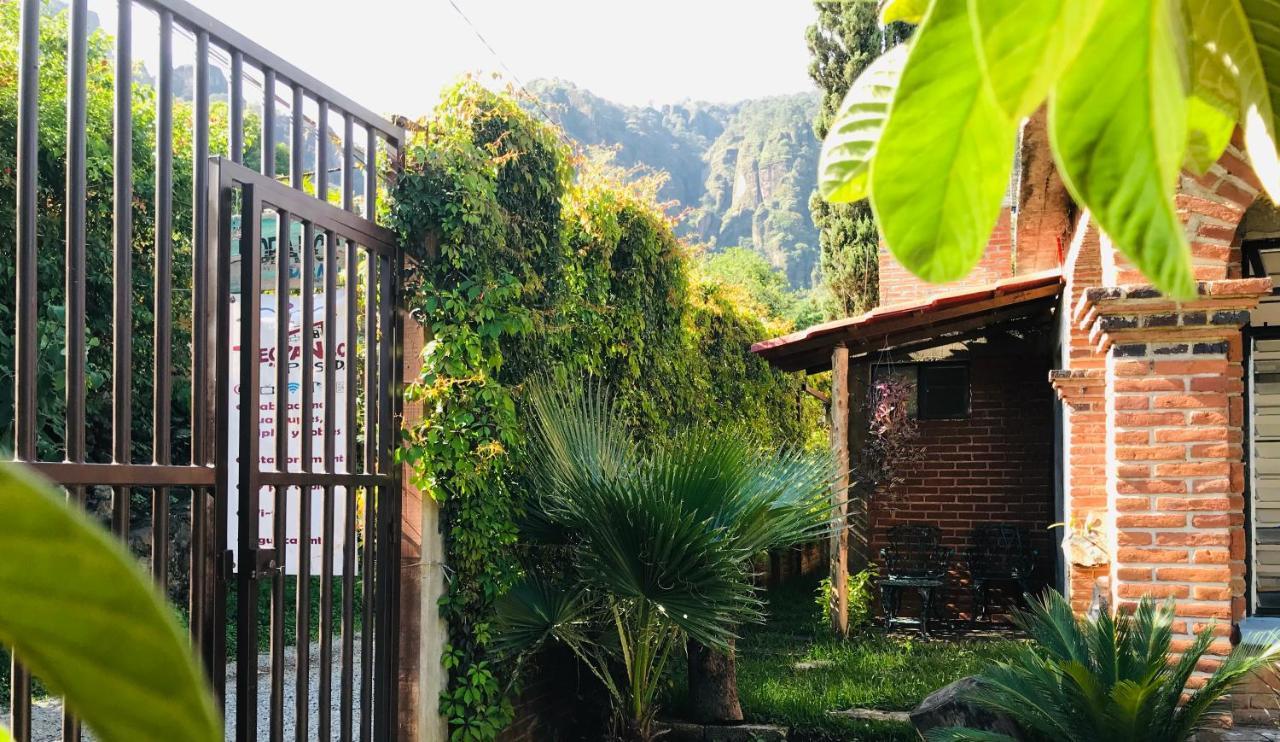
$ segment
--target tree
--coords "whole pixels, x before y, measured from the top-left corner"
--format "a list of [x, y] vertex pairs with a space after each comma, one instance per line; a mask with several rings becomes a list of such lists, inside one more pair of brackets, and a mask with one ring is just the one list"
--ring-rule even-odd
[[961, 279], [981, 259], [1008, 185], [1020, 123], [1047, 102], [1047, 118], [1055, 164], [1069, 192], [1130, 261], [1160, 290], [1174, 299], [1190, 299], [1197, 294], [1189, 244], [1173, 198], [1183, 168], [1201, 176], [1223, 155], [1238, 124], [1255, 174], [1273, 202], [1280, 196], [1280, 155], [1275, 144], [1280, 106], [1280, 32], [1276, 0], [883, 0], [880, 21], [919, 24], [908, 50], [885, 55], [863, 71], [848, 91], [823, 144], [818, 189], [829, 203], [854, 203], [868, 197], [886, 246], [905, 267], [926, 280], [943, 282]]
[[[820, 139], [825, 138], [849, 86], [885, 48], [897, 42], [907, 31], [903, 23], [881, 29], [877, 21], [875, 6], [870, 1], [834, 2], [816, 1], [818, 21], [807, 29], [806, 39], [812, 57], [808, 72], [823, 94], [813, 131]], [[823, 280], [831, 292], [828, 316], [841, 317], [862, 313], [878, 304], [878, 231], [870, 208], [866, 203], [840, 204], [827, 203], [816, 191], [810, 198], [810, 211], [820, 233], [820, 266]]]
[[605, 686], [613, 702], [618, 736], [628, 740], [651, 740], [656, 694], [673, 653], [684, 643], [690, 648], [690, 670], [711, 671], [696, 697], [715, 721], [730, 713], [740, 719], [731, 647], [737, 626], [762, 619], [759, 589], [750, 578], [750, 560], [764, 551], [816, 539], [829, 529], [831, 464], [827, 457], [786, 448], [763, 453], [749, 436], [730, 427], [701, 425], [679, 432], [647, 453], [641, 449], [604, 388], [579, 381], [575, 384], [531, 384], [527, 407], [532, 481], [536, 484], [524, 531], [556, 555], [552, 560], [567, 567], [543, 573], [530, 565], [527, 578], [499, 602], [500, 643], [512, 651], [527, 651], [552, 638], [571, 648]]

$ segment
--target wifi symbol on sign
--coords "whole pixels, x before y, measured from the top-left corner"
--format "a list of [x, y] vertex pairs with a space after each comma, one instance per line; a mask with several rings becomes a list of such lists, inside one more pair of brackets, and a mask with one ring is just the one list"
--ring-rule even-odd
[[300, 383], [294, 382], [290, 382], [288, 385], [288, 389], [291, 394], [300, 391]]

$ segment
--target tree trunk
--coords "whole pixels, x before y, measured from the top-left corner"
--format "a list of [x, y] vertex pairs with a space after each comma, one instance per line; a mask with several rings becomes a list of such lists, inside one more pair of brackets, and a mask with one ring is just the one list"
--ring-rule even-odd
[[688, 679], [692, 720], [702, 723], [742, 722], [743, 716], [738, 696], [734, 643], [730, 640], [730, 651], [726, 653], [705, 646], [690, 639], [687, 643], [688, 665]]

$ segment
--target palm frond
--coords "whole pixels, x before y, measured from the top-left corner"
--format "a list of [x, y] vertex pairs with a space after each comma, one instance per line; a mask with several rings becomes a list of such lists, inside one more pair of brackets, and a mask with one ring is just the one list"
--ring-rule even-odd
[[[1246, 644], [1236, 646], [1214, 673], [1176, 712], [1174, 727], [1183, 740], [1203, 728], [1207, 720], [1206, 713], [1214, 703], [1220, 700], [1258, 671], [1280, 659], [1280, 634], [1272, 632]], [[1211, 635], [1212, 628], [1205, 628], [1201, 635]]]
[[1027, 611], [1015, 611], [1012, 617], [1014, 624], [1034, 639], [1038, 647], [1056, 659], [1063, 661], [1075, 661], [1086, 665], [1090, 662], [1088, 644], [1069, 603], [1057, 591], [1047, 590], [1040, 598], [1031, 598]]
[[588, 381], [572, 385], [544, 378], [530, 382], [526, 392], [530, 474], [541, 495], [573, 489], [584, 481], [617, 479], [628, 476], [635, 471], [639, 458], [636, 444], [614, 410], [612, 397], [602, 385]]
[[[983, 707], [1006, 714], [1030, 735], [1058, 740], [1149, 740], [1163, 742], [1184, 742], [1205, 725], [1210, 707], [1258, 669], [1280, 658], [1280, 635], [1267, 637], [1251, 645], [1236, 648], [1204, 685], [1180, 704], [1186, 686], [1214, 637], [1211, 627], [1200, 633], [1176, 663], [1169, 663], [1174, 609], [1170, 601], [1159, 605], [1145, 598], [1131, 614], [1103, 615], [1092, 621], [1076, 619], [1065, 599], [1050, 590], [1015, 619], [1036, 643], [982, 673], [971, 699]], [[970, 737], [938, 737], [945, 739], [966, 739]]]
[[560, 587], [547, 580], [527, 575], [496, 601], [497, 636], [494, 641], [495, 649], [504, 654], [516, 654], [534, 650], [551, 638], [556, 638], [573, 647], [584, 643], [583, 624], [588, 616], [590, 606], [586, 594], [575, 587]]

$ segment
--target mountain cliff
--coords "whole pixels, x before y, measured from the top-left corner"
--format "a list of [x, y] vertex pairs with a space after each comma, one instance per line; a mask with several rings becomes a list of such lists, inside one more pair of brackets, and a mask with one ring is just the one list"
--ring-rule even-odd
[[529, 84], [529, 91], [539, 99], [542, 109], [582, 146], [614, 148], [616, 164], [628, 168], [639, 166], [668, 173], [670, 177], [659, 196], [678, 202], [686, 212], [680, 228], [684, 237], [717, 251], [736, 246], [749, 247], [785, 273], [793, 288], [807, 288], [817, 280], [818, 239], [808, 208], [808, 198], [815, 186], [819, 145], [810, 126], [818, 106], [817, 93], [748, 100], [730, 104], [687, 102], [656, 107], [627, 106], [611, 102], [573, 84], [557, 80], [540, 80]]

